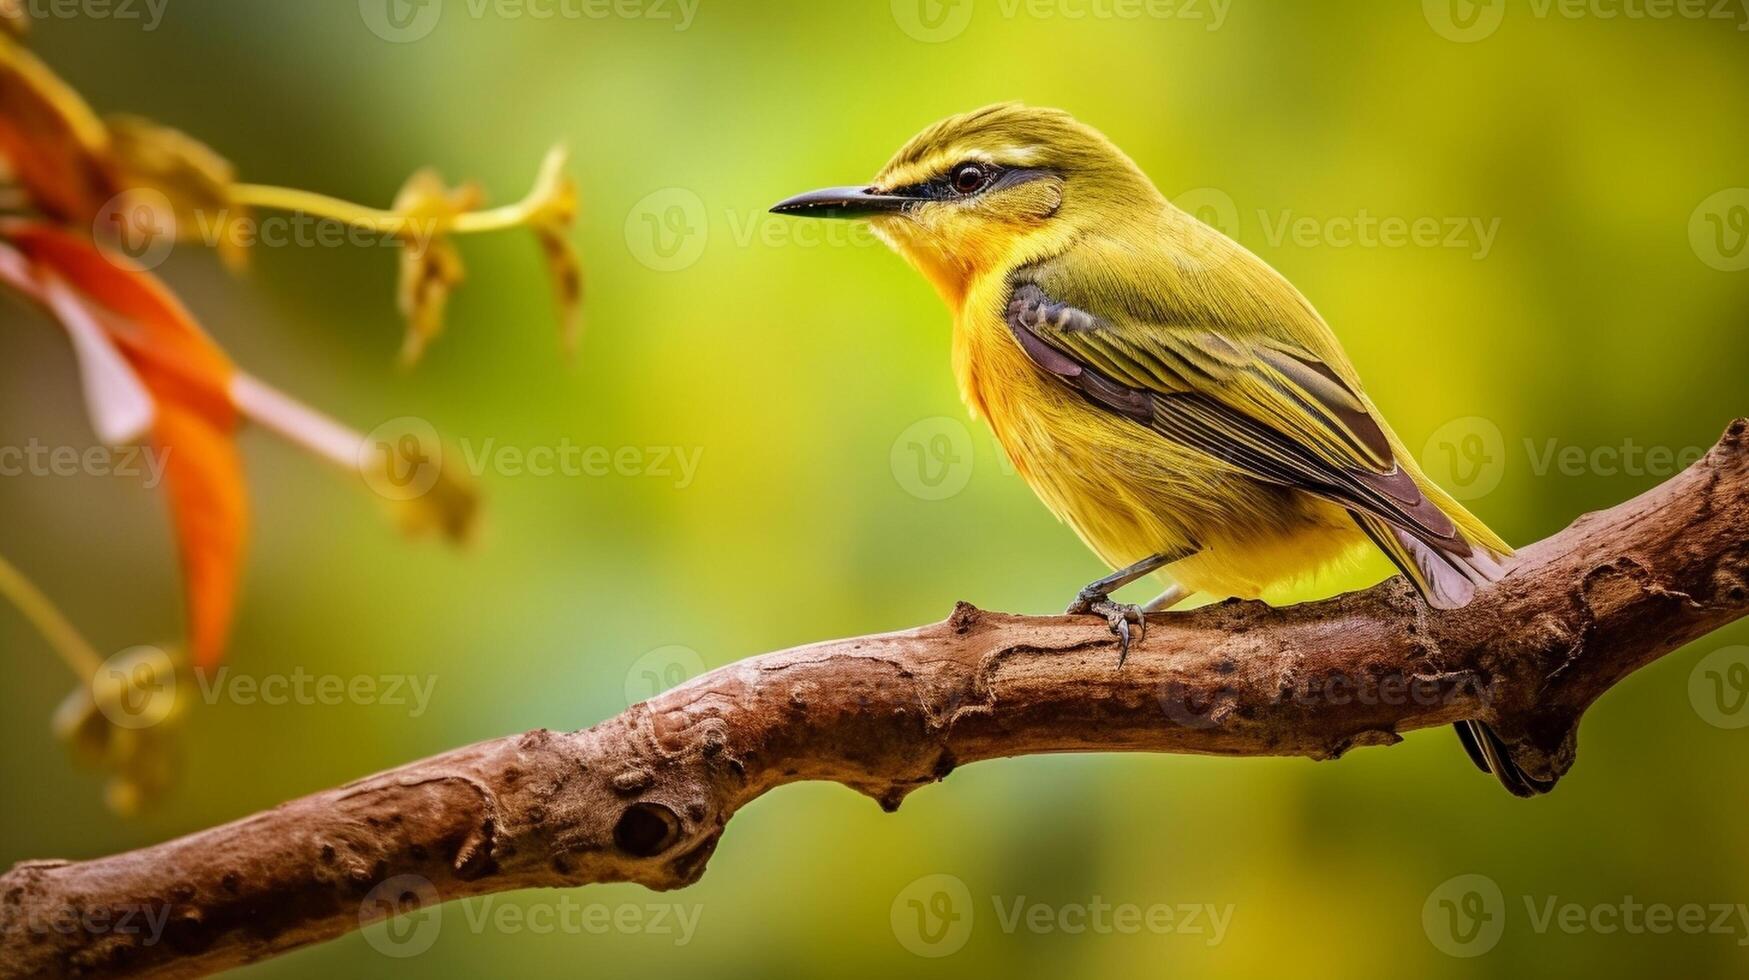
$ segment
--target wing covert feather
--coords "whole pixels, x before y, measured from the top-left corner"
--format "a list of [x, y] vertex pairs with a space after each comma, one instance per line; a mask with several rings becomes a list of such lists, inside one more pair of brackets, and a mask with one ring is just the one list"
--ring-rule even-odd
[[1434, 544], [1467, 554], [1470, 548], [1450, 518], [1422, 493], [1411, 474], [1396, 462], [1389, 439], [1362, 396], [1313, 354], [1282, 339], [1259, 336], [1238, 339], [1203, 325], [1151, 323], [1127, 315], [1111, 318], [1055, 300], [1036, 283], [1022, 282], [1013, 289], [1006, 315], [1011, 329], [1036, 364], [1064, 380], [1095, 404], [1145, 425], [1164, 438], [1200, 450], [1266, 482], [1299, 488], [1380, 518]]

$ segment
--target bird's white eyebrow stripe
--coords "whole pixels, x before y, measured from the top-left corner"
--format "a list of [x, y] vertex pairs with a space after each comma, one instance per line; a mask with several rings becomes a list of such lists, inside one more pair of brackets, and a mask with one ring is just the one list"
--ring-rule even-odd
[[935, 163], [938, 167], [943, 163], [969, 161], [1002, 166], [1028, 166], [1039, 160], [1041, 148], [1035, 145], [1009, 148], [1000, 153], [977, 147], [967, 148], [956, 152], [944, 151], [931, 158], [931, 163]]
[[953, 148], [938, 151], [923, 160], [905, 166], [891, 174], [882, 182], [886, 189], [922, 183], [943, 173], [951, 166], [968, 160], [989, 165], [1012, 167], [1027, 167], [1036, 164], [1042, 158], [1042, 147], [1034, 145], [1007, 149], [999, 153], [981, 147]]

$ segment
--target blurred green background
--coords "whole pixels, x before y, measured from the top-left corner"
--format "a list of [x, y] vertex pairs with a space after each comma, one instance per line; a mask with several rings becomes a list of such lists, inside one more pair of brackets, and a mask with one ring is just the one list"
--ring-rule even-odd
[[[575, 237], [588, 271], [588, 331], [574, 365], [559, 357], [542, 268], [524, 233], [462, 239], [470, 275], [423, 365], [398, 372], [391, 249], [263, 247], [241, 279], [189, 246], [160, 269], [241, 365], [360, 429], [414, 415], [469, 447], [635, 447], [633, 474], [522, 476], [487, 469], [485, 534], [466, 552], [399, 537], [366, 488], [257, 431], [243, 435], [255, 518], [231, 667], [240, 674], [416, 677], [435, 685], [425, 712], [408, 705], [193, 705], [179, 790], [134, 820], [106, 811], [98, 775], [72, 767], [47, 720], [74, 680], [12, 610], [0, 608], [0, 641], [11, 676], [0, 715], [0, 861], [94, 856], [167, 839], [450, 746], [534, 727], [583, 728], [690, 670], [804, 642], [936, 621], [960, 598], [1000, 610], [1053, 612], [1102, 568], [1038, 503], [959, 404], [948, 367], [948, 316], [921, 277], [851, 226], [800, 226], [763, 210], [790, 192], [865, 179], [914, 131], [944, 115], [1007, 98], [1063, 107], [1110, 134], [1171, 195], [1183, 195], [1295, 281], [1332, 323], [1404, 440], [1509, 541], [1529, 543], [1668, 477], [1671, 463], [1624, 448], [1706, 448], [1749, 403], [1749, 257], [1742, 242], [1749, 198], [1749, 15], [1633, 17], [1527, 3], [1059, 2], [656, 2], [410, 6], [412, 29], [385, 40], [380, 1], [170, 0], [152, 29], [141, 19], [42, 16], [30, 44], [101, 110], [138, 112], [201, 136], [255, 182], [289, 184], [385, 206], [408, 173], [428, 163], [513, 201], [550, 143], [568, 142], [584, 203]], [[1741, 835], [1749, 713], [1706, 708], [1702, 659], [1749, 661], [1742, 624], [1640, 672], [1587, 715], [1576, 768], [1551, 797], [1523, 803], [1474, 770], [1443, 730], [1334, 762], [1131, 756], [1032, 758], [969, 767], [891, 815], [840, 787], [778, 790], [737, 817], [699, 886], [662, 896], [625, 885], [503, 897], [499, 907], [681, 905], [696, 932], [501, 929], [450, 905], [430, 951], [394, 960], [360, 934], [245, 970], [246, 975], [802, 976], [1517, 976], [1554, 961], [1585, 976], [1742, 975], [1749, 924], [1693, 936], [1537, 928], [1544, 905], [1749, 903], [1749, 846]], [[0, 546], [106, 651], [178, 638], [181, 593], [160, 495], [120, 478], [0, 478]], [[0, 445], [92, 443], [64, 334], [14, 303], [0, 338]], [[1003, 927], [1015, 900], [1061, 908], [1201, 904], [1230, 913], [1224, 934], [1067, 932]], [[1442, 883], [1479, 874], [1499, 888], [1500, 941], [1480, 955], [1438, 928]], [[1435, 219], [1438, 242], [1350, 241], [1343, 219]], [[936, 943], [907, 918], [940, 891], [962, 931]], [[696, 473], [662, 472], [651, 446], [696, 453]], [[1386, 573], [1382, 559], [1314, 591], [1362, 586]]]

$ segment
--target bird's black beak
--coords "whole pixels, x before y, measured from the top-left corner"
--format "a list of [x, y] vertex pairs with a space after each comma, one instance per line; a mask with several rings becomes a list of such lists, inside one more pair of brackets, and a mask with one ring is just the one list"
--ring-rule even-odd
[[876, 193], [867, 187], [829, 187], [788, 198], [769, 209], [774, 213], [826, 218], [856, 218], [899, 213], [917, 199], [908, 197]]

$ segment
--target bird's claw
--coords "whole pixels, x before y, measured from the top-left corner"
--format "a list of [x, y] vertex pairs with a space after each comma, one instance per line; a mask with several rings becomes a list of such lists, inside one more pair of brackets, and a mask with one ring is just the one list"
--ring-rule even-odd
[[1112, 633], [1118, 637], [1120, 642], [1120, 652], [1118, 664], [1121, 669], [1126, 660], [1132, 640], [1132, 624], [1136, 627], [1135, 638], [1139, 639], [1145, 636], [1146, 622], [1142, 608], [1134, 604], [1117, 602], [1104, 595], [1082, 592], [1066, 611], [1070, 615], [1094, 614], [1105, 618]]

